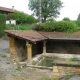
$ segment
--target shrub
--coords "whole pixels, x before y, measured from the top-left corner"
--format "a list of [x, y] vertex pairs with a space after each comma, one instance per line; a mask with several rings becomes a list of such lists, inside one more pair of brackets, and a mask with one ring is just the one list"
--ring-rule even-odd
[[17, 25], [9, 24], [7, 26], [6, 24], [6, 29], [9, 30], [31, 30], [31, 27], [30, 26], [32, 25], [28, 24], [21, 24]]
[[75, 32], [77, 29], [77, 25], [75, 23], [67, 21], [60, 21], [56, 22], [47, 22], [39, 24], [37, 24], [33, 25], [32, 29], [40, 31], [52, 31], [50, 32], [54, 31], [65, 32]]
[[7, 16], [7, 20], [11, 20], [10, 19], [16, 20], [16, 15], [13, 13], [9, 13]]
[[77, 29], [77, 25], [74, 23], [70, 21], [71, 22], [67, 21], [58, 21], [60, 22], [56, 22], [55, 27], [55, 31], [68, 32], [75, 32]]
[[16, 16], [16, 23], [19, 24], [26, 23], [27, 21], [27, 14], [26, 14], [23, 12], [18, 11], [14, 11], [14, 13]]
[[31, 24], [37, 22], [37, 21], [33, 16], [29, 15], [28, 17], [27, 15], [27, 23]]
[[80, 20], [76, 20], [76, 24], [77, 24], [79, 28], [80, 26]]
[[5, 34], [4, 31], [6, 27], [6, 15], [4, 14], [0, 14], [0, 37], [1, 37]]
[[71, 20], [67, 17], [63, 18], [63, 21], [69, 21]]
[[51, 18], [46, 21], [48, 22], [55, 22], [56, 20], [52, 18]]
[[37, 21], [34, 17], [23, 12], [18, 11], [14, 11], [14, 15], [16, 16], [16, 23], [18, 24], [22, 24], [29, 23], [29, 24], [37, 22]]

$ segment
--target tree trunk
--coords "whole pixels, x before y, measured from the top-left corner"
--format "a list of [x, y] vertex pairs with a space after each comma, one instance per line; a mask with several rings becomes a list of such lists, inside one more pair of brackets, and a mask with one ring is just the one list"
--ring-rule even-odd
[[46, 22], [46, 17], [44, 17], [43, 22]]

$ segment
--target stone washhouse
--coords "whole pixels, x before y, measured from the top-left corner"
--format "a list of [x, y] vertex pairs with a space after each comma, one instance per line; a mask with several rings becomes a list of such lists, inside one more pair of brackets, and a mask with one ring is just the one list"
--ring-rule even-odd
[[[10, 55], [12, 59], [13, 60], [18, 61], [22, 61], [27, 59], [29, 62], [32, 58], [33, 57], [38, 54], [45, 54], [49, 53], [54, 55], [52, 56], [57, 56], [58, 58], [58, 56], [62, 58], [76, 57], [80, 58], [80, 31], [72, 33], [58, 32], [49, 32], [33, 31], [25, 31], [17, 30], [19, 31], [15, 30], [5, 30], [5, 32], [8, 36], [9, 37], [10, 51]], [[67, 66], [66, 64], [68, 63], [64, 62], [58, 62], [60, 63], [56, 62], [58, 63], [53, 63], [53, 75], [56, 77], [63, 77], [61, 76], [66, 75], [70, 73], [75, 72], [76, 74], [80, 74], [80, 67], [79, 69], [80, 65], [78, 63], [74, 64], [75, 63], [71, 63]]]

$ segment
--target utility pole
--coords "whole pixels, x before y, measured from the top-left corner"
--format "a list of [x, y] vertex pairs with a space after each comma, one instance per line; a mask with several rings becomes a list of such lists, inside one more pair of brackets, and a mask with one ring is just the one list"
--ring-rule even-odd
[[43, 22], [42, 21], [42, 15], [41, 4], [41, 0], [39, 0], [39, 23]]

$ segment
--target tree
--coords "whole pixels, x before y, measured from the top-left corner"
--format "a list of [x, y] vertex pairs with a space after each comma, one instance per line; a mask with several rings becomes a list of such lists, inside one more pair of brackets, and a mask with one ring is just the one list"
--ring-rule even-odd
[[[45, 22], [47, 18], [52, 17], [53, 15], [54, 18], [59, 17], [57, 16], [61, 13], [59, 12], [62, 7], [62, 3], [63, 4], [60, 0], [41, 0], [41, 4], [42, 16], [42, 20]], [[29, 0], [29, 5], [28, 5], [30, 10], [34, 11], [33, 12], [33, 15], [37, 16], [39, 19], [39, 0]]]
[[80, 26], [80, 12], [76, 21], [76, 23], [78, 26], [79, 28]]
[[67, 17], [64, 17], [63, 20], [65, 21], [69, 21], [71, 20]]
[[[31, 15], [29, 15], [23, 12], [18, 11], [14, 11], [14, 15], [16, 16], [16, 20], [17, 24], [20, 24], [29, 23], [29, 24], [37, 22], [37, 20]], [[11, 18], [13, 16], [11, 15], [7, 18]]]
[[26, 23], [27, 21], [27, 17], [28, 15], [23, 12], [18, 11], [14, 11], [15, 17], [16, 15], [16, 20], [17, 24]]
[[4, 36], [5, 32], [4, 34], [4, 31], [6, 27], [6, 15], [4, 14], [0, 14], [0, 37]]
[[77, 19], [78, 20], [80, 20], [80, 12]]
[[16, 15], [13, 13], [9, 13], [7, 16], [7, 20], [11, 20], [10, 19], [16, 20]]

